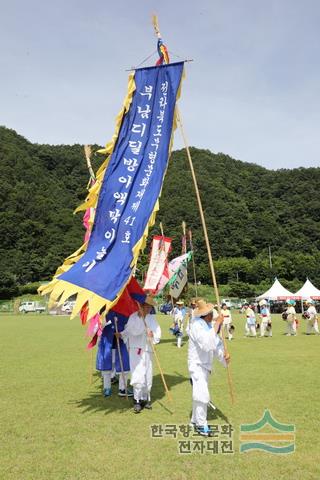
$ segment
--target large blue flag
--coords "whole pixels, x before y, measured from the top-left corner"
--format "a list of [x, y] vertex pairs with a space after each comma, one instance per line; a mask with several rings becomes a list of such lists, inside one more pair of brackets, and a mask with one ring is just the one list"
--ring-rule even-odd
[[[183, 70], [183, 62], [173, 64], [137, 69], [134, 75], [135, 88], [129, 109], [123, 117], [118, 136], [101, 184], [91, 236], [85, 252], [69, 270], [58, 276], [55, 280], [66, 282], [74, 287], [72, 293], [77, 293], [77, 286], [83, 295], [84, 290], [105, 300], [107, 305], [120, 295], [130, 278], [133, 266], [136, 261], [143, 238], [146, 234], [160, 194], [165, 173], [167, 168], [176, 100]], [[60, 288], [61, 294], [64, 288]]]

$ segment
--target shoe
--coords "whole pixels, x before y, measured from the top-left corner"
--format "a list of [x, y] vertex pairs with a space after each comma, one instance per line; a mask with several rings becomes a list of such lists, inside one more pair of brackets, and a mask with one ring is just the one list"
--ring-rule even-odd
[[212, 436], [212, 431], [209, 426], [195, 426], [195, 431], [202, 436], [204, 436], [208, 437]]
[[140, 402], [142, 406], [142, 408], [149, 409], [150, 409], [151, 411], [152, 407], [151, 401], [141, 400], [141, 402]]
[[134, 413], [140, 413], [142, 410], [142, 405], [137, 401], [135, 401], [133, 409], [134, 411]]
[[[119, 397], [126, 397], [126, 391], [124, 389], [122, 390], [119, 389], [118, 394]], [[127, 389], [127, 396], [129, 397], [133, 397], [133, 390], [128, 388]]]
[[111, 378], [111, 385], [116, 384], [120, 383], [119, 382], [119, 380], [117, 376], [115, 374], [115, 376]]
[[106, 397], [110, 397], [112, 395], [112, 391], [111, 388], [105, 388], [103, 391], [103, 395]]

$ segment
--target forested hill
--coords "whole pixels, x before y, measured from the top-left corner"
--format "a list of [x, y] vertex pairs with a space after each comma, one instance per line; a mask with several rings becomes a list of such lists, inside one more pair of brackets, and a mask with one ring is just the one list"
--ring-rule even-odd
[[[217, 270], [220, 283], [233, 285], [233, 291], [244, 282], [253, 285], [267, 283], [275, 273], [289, 286], [301, 285], [307, 274], [314, 283], [320, 285], [319, 265], [320, 261], [320, 203], [319, 199], [320, 177], [320, 168], [315, 168], [271, 171], [259, 166], [235, 160], [225, 154], [214, 154], [209, 151], [192, 148], [191, 151], [203, 202], [214, 257], [218, 259]], [[0, 296], [5, 297], [17, 293], [18, 286], [49, 278], [65, 257], [79, 247], [83, 238], [81, 214], [74, 216], [72, 211], [85, 199], [88, 174], [81, 145], [65, 146], [55, 146], [32, 144], [12, 130], [0, 126], [0, 164], [1, 168], [0, 185]], [[204, 282], [210, 281], [201, 225], [190, 172], [185, 151], [181, 150], [172, 153], [163, 188], [157, 220], [163, 222], [166, 235], [174, 237], [174, 254], [180, 254], [181, 221], [185, 220], [193, 233], [198, 279]], [[273, 271], [269, 268], [268, 249], [270, 245], [273, 256]], [[103, 159], [98, 153], [93, 159], [95, 170]]]

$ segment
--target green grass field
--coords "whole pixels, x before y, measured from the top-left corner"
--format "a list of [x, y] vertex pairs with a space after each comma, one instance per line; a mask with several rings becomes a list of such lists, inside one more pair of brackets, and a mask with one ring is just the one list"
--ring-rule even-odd
[[[297, 338], [283, 336], [285, 324], [278, 316], [274, 316], [274, 336], [270, 339], [247, 339], [243, 337], [244, 319], [235, 315], [236, 332], [234, 341], [228, 343], [232, 359], [231, 368], [236, 400], [234, 407], [230, 403], [226, 371], [218, 364], [211, 378], [212, 397], [218, 408], [217, 412], [210, 411], [210, 424], [232, 424], [234, 428], [234, 454], [214, 454], [206, 453], [178, 454], [178, 440], [186, 440], [181, 435], [177, 438], [151, 438], [150, 429], [151, 424], [188, 424], [191, 405], [191, 391], [187, 371], [187, 343], [179, 350], [168, 332], [170, 317], [158, 316], [163, 332], [163, 340], [157, 349], [174, 401], [171, 405], [165, 396], [158, 370], [154, 365], [153, 410], [136, 415], [132, 413], [132, 404], [114, 394], [106, 400], [101, 394], [101, 381], [98, 374], [94, 374], [92, 384], [90, 378], [92, 355], [85, 348], [87, 340], [78, 319], [70, 321], [67, 317], [53, 317], [31, 314], [16, 316], [0, 316], [0, 350], [1, 370], [0, 411], [1, 421], [0, 478], [6, 480], [28, 480], [129, 479], [204, 479], [211, 478], [248, 480], [273, 479], [304, 480], [320, 478], [318, 461], [320, 445], [318, 434], [319, 422], [319, 359], [320, 337], [304, 335], [305, 326], [302, 322]], [[239, 432], [241, 423], [256, 423], [262, 416], [265, 409], [269, 409], [279, 423], [296, 424], [296, 451], [288, 455], [272, 454], [260, 451], [239, 454]], [[191, 441], [203, 440], [192, 436]]]

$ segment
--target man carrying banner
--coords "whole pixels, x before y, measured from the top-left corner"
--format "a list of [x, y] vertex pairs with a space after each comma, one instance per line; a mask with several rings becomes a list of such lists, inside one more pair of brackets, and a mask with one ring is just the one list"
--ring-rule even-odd
[[119, 334], [128, 345], [131, 373], [131, 385], [133, 386], [134, 400], [134, 413], [140, 413], [143, 408], [152, 409], [150, 396], [152, 384], [152, 347], [150, 342], [159, 343], [161, 336], [161, 330], [155, 315], [150, 314], [151, 310], [155, 303], [152, 297], [148, 295], [143, 303], [139, 305], [139, 311], [130, 315], [127, 323], [123, 331]]
[[207, 304], [204, 300], [200, 300], [194, 313], [199, 318], [191, 325], [189, 336], [188, 367], [192, 384], [192, 413], [191, 422], [195, 427], [196, 431], [201, 435], [209, 437], [212, 433], [207, 422], [207, 408], [210, 397], [208, 386], [208, 379], [212, 369], [212, 364], [215, 356], [225, 367], [230, 360], [229, 354], [225, 354], [222, 341], [218, 334], [224, 318], [221, 314], [216, 320], [213, 328], [212, 323], [214, 306], [211, 304]]
[[171, 329], [172, 333], [176, 336], [177, 342], [177, 347], [181, 349], [183, 334], [184, 321], [185, 313], [184, 302], [182, 301], [177, 301], [176, 304], [171, 312], [171, 314], [173, 318], [173, 325]]

